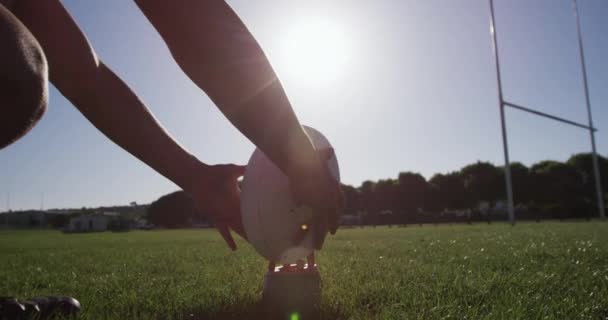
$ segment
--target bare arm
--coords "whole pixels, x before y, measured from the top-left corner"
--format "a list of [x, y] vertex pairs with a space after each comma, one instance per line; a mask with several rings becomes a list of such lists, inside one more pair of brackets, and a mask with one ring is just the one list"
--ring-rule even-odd
[[297, 119], [278, 79], [260, 46], [233, 10], [222, 0], [199, 1], [181, 0], [168, 1], [160, 0], [135, 0], [137, 4], [166, 42], [172, 54], [184, 72], [209, 96], [228, 119], [259, 148], [265, 152], [283, 171], [292, 176], [302, 168], [308, 168], [318, 162], [312, 145]]
[[[197, 1], [176, 0], [170, 1], [149, 0], [138, 4], [159, 31], [169, 46], [176, 60], [193, 81], [206, 92], [233, 124], [270, 157], [295, 183], [294, 189], [302, 202], [312, 205], [324, 223], [315, 223], [319, 228], [313, 228], [318, 249], [325, 236], [328, 217], [331, 230], [335, 231], [337, 224], [335, 192], [339, 185], [328, 183], [329, 176], [294, 114], [282, 88], [260, 47], [232, 10], [222, 0]], [[135, 94], [106, 66], [99, 60], [82, 32], [58, 0], [20, 0], [14, 12], [39, 41], [47, 57], [51, 82], [99, 129], [120, 146], [192, 194], [201, 208], [206, 206], [215, 217], [218, 228], [228, 243], [235, 248], [226, 225], [244, 235], [240, 221], [239, 197], [235, 179], [243, 170], [233, 166], [217, 166], [210, 168], [196, 159], [174, 141], [162, 128]]]
[[58, 0], [23, 0], [18, 2], [14, 11], [19, 18], [30, 30], [38, 40], [43, 48], [48, 61], [50, 79], [63, 95], [73, 103], [91, 123], [117, 144], [187, 191], [190, 187], [190, 177], [195, 169], [200, 169], [203, 165], [179, 145], [159, 124], [143, 103], [122, 80], [100, 61], [84, 35]]
[[14, 11], [18, 17], [30, 30], [41, 44], [48, 61], [50, 79], [63, 95], [73, 103], [89, 121], [114, 142], [190, 193], [202, 212], [211, 215], [215, 222], [216, 227], [231, 248], [236, 250], [236, 245], [229, 231], [230, 227], [245, 238], [240, 216], [240, 206], [237, 178], [242, 175], [243, 167], [232, 165], [222, 165], [208, 166], [198, 160], [179, 145], [159, 124], [143, 103], [121, 79], [99, 60], [82, 32], [58, 0], [21, 0]]
[[334, 234], [338, 226], [338, 218], [343, 202], [343, 198], [339, 184], [332, 179], [320, 155], [316, 153], [312, 144], [300, 124], [275, 73], [260, 46], [244, 24], [224, 0], [193, 1], [189, 0], [134, 0], [166, 42], [173, 56], [184, 72], [208, 95], [227, 118], [280, 168], [289, 176], [296, 197], [301, 203], [313, 206], [313, 237], [316, 248], [320, 250], [328, 228]]

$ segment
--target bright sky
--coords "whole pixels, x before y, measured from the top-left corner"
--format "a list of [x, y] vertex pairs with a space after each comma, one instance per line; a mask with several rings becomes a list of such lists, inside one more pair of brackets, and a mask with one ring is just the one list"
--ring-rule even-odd
[[[428, 177], [435, 173], [454, 170], [479, 159], [501, 164], [503, 160], [497, 101], [495, 72], [489, 32], [489, 9], [487, 0], [444, 1], [440, 0], [346, 0], [336, 1], [234, 0], [229, 2], [255, 35], [271, 60], [301, 121], [322, 131], [336, 147], [344, 183], [357, 185], [367, 179], [396, 177], [399, 171], [418, 171]], [[105, 138], [52, 87], [49, 113], [27, 137], [0, 153], [0, 211], [6, 208], [6, 198], [9, 192], [11, 209], [39, 208], [43, 196], [45, 208], [92, 206], [150, 202], [177, 187]], [[102, 59], [136, 91], [172, 135], [206, 163], [246, 163], [254, 148], [217, 110], [206, 96], [182, 74], [158, 35], [132, 2], [120, 0], [96, 1], [65, 0], [65, 5], [84, 30]], [[502, 63], [505, 95], [508, 100], [580, 122], [587, 122], [574, 23], [570, 0], [496, 0], [497, 27]], [[566, 160], [572, 153], [591, 150], [587, 131], [508, 109], [508, 129], [512, 160], [529, 164], [544, 159]], [[580, 6], [594, 120], [600, 130], [597, 135], [599, 152], [608, 155], [608, 89], [608, 65], [605, 60], [608, 55], [608, 2], [604, 0], [580, 0]], [[323, 35], [318, 43], [313, 39], [318, 33]], [[298, 55], [296, 48], [308, 54]]]

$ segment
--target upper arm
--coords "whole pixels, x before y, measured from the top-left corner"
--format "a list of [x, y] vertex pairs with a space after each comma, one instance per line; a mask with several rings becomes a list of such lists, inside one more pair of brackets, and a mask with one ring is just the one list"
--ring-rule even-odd
[[86, 79], [92, 79], [92, 74], [96, 72], [99, 65], [99, 60], [84, 34], [59, 0], [22, 0], [17, 2], [13, 12], [23, 22], [36, 38], [42, 47], [48, 62], [50, 79], [56, 87], [66, 95], [81, 90]]

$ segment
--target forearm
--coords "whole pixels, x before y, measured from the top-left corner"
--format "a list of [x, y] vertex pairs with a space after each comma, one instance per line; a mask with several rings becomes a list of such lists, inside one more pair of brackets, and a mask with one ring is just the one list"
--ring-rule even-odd
[[105, 135], [121, 147], [185, 190], [190, 188], [190, 174], [195, 167], [203, 165], [176, 142], [160, 125], [142, 102], [124, 82], [101, 62], [96, 71], [87, 78], [81, 80], [81, 85], [75, 90], [68, 89], [64, 90], [59, 89], [81, 112], [89, 121]]
[[[214, 35], [204, 32], [199, 43], [205, 47], [195, 46], [185, 55], [176, 55], [176, 59], [184, 71], [200, 88], [204, 90], [230, 122], [246, 136], [284, 171], [288, 173], [295, 167], [305, 167], [314, 155], [312, 144], [304, 132], [278, 79], [264, 53], [250, 33], [244, 27], [234, 34], [233, 29], [220, 23], [212, 28]], [[235, 15], [222, 20], [229, 24], [242, 24]]]
[[[257, 76], [250, 75], [251, 69], [237, 69], [227, 66], [220, 72], [226, 76], [209, 81], [223, 82], [232, 92], [239, 92], [248, 82], [260, 84], [260, 88], [254, 88], [252, 93], [248, 95], [236, 95], [232, 97], [222, 96], [223, 90], [214, 90], [213, 86], [204, 87], [204, 82], [209, 80], [206, 76], [204, 70], [198, 70], [194, 66], [192, 72], [188, 72], [199, 86], [206, 88], [207, 93], [230, 122], [254, 143], [259, 148], [284, 172], [290, 175], [295, 171], [301, 171], [315, 163], [316, 157], [312, 144], [294, 113], [281, 85], [272, 72], [267, 74], [267, 78], [255, 80], [245, 80], [249, 76], [253, 79]], [[263, 65], [268, 62], [258, 62]]]
[[243, 23], [224, 1], [209, 1], [166, 4], [162, 2], [137, 1], [139, 6], [164, 38], [177, 62], [184, 71], [213, 101], [225, 116], [247, 137], [284, 171], [288, 173], [295, 168], [308, 167], [315, 158], [313, 146], [303, 130], [277, 77], [260, 46]]
[[184, 189], [188, 188], [190, 183], [189, 178], [192, 168], [204, 166], [175, 142], [164, 130], [128, 86], [100, 61], [83, 33], [59, 0], [21, 0], [16, 2], [15, 14], [24, 23], [40, 43], [48, 60], [50, 80], [64, 96], [72, 102], [91, 123], [117, 144]]

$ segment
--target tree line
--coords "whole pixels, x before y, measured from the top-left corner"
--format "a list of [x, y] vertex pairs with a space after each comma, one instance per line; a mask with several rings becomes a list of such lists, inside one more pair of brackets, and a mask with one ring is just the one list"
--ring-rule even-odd
[[[491, 220], [502, 220], [506, 218], [506, 190], [503, 166], [496, 166], [489, 162], [478, 161], [453, 172], [435, 174], [428, 180], [419, 173], [407, 171], [399, 173], [396, 179], [384, 179], [376, 181], [365, 181], [358, 188], [344, 184], [343, 188], [346, 198], [346, 214], [361, 216], [362, 224], [406, 224], [410, 223]], [[572, 155], [566, 162], [547, 160], [536, 163], [528, 167], [518, 161], [510, 165], [516, 211], [518, 219], [541, 219], [588, 218], [597, 214], [597, 203], [591, 153], [580, 153]], [[605, 203], [608, 198], [608, 159], [599, 156], [599, 160]]]
[[[487, 162], [479, 161], [452, 172], [435, 174], [428, 180], [419, 173], [408, 171], [399, 173], [396, 179], [384, 179], [376, 181], [366, 180], [359, 186], [342, 185], [346, 200], [345, 214], [351, 217], [356, 217], [354, 224], [400, 224], [486, 221], [506, 219], [504, 167]], [[536, 163], [528, 167], [519, 162], [511, 163], [511, 171], [517, 219], [548, 219], [589, 218], [597, 214], [592, 157], [590, 153], [573, 154], [566, 162], [547, 160]], [[197, 225], [210, 225], [204, 214], [197, 211], [190, 196], [181, 190], [164, 196], [153, 202], [147, 210], [147, 218], [154, 225], [175, 228]], [[608, 159], [599, 155], [599, 160], [605, 203], [608, 198]]]

